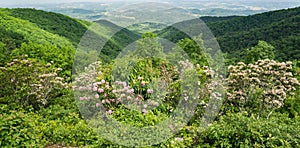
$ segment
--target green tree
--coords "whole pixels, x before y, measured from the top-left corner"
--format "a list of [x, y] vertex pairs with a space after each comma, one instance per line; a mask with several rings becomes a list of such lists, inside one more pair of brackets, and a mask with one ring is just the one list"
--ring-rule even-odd
[[254, 47], [252, 47], [246, 51], [247, 53], [245, 60], [245, 63], [253, 63], [258, 60], [264, 59], [268, 59], [273, 60], [275, 57], [274, 51], [274, 47], [270, 44], [264, 41], [259, 41], [257, 45]]
[[199, 64], [202, 66], [207, 66], [208, 64], [208, 60], [211, 58], [208, 53], [209, 53], [209, 49], [207, 49], [204, 45], [204, 43], [202, 39], [202, 35], [198, 35], [200, 36], [195, 37], [192, 39], [186, 38], [182, 40], [180, 40], [177, 44], [179, 47], [187, 53], [190, 59], [193, 64]]
[[159, 57], [161, 57], [163, 54], [163, 48], [161, 44], [159, 43], [158, 39], [157, 34], [151, 33], [146, 33], [142, 35], [142, 39], [138, 40], [136, 43], [136, 49], [134, 53], [134, 55], [142, 58]]
[[73, 62], [74, 50], [75, 49], [70, 46], [58, 47], [58, 46], [50, 44], [51, 43], [39, 44], [31, 42], [27, 43], [23, 43], [20, 48], [16, 49], [12, 51], [12, 57], [19, 57], [25, 54], [30, 58], [36, 59], [41, 63], [45, 64], [49, 63], [53, 61], [55, 67], [64, 69], [64, 71], [62, 71], [62, 74], [67, 76], [71, 76], [71, 71]]
[[9, 58], [9, 52], [7, 50], [7, 48], [6, 48], [4, 43], [0, 42], [0, 66], [1, 66], [5, 65], [3, 64], [6, 63]]

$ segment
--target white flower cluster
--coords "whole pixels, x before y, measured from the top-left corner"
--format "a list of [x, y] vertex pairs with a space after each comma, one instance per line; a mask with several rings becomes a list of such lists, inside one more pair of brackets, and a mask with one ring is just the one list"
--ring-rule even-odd
[[194, 65], [188, 60], [184, 61], [180, 61], [178, 62], [180, 70], [182, 70], [193, 69], [194, 67]]
[[57, 94], [59, 94], [62, 89], [66, 89], [69, 88], [69, 84], [65, 82], [64, 83], [64, 78], [60, 77], [57, 76], [57, 72], [63, 70], [59, 68], [55, 68], [49, 73], [42, 73], [42, 74], [38, 76], [38, 80], [37, 83], [29, 85], [31, 86], [30, 92], [28, 92], [28, 95], [32, 95], [36, 96], [36, 100], [43, 105], [46, 105], [49, 99], [56, 95]]
[[41, 106], [46, 105], [48, 100], [55, 97], [60, 94], [62, 89], [66, 89], [69, 87], [68, 83], [64, 82], [64, 78], [58, 76], [58, 72], [63, 70], [60, 68], [54, 68], [48, 67], [53, 64], [48, 63], [46, 66], [38, 63], [27, 58], [29, 56], [25, 55], [20, 59], [13, 59], [11, 62], [7, 63], [6, 67], [0, 68], [0, 74], [3, 73], [3, 79], [9, 81], [1, 81], [0, 85], [4, 85], [11, 90], [6, 90], [6, 92], [12, 91], [12, 97], [19, 101], [24, 105], [28, 105]]
[[96, 62], [95, 62], [91, 64], [87, 67], [85, 67], [85, 70], [83, 72], [79, 73], [79, 75], [75, 77], [75, 78], [72, 84], [73, 89], [79, 89], [79, 87], [86, 86], [93, 84], [93, 83], [98, 76], [102, 74], [102, 72], [97, 69], [101, 68], [101, 63], [102, 62], [98, 61]]
[[292, 69], [292, 62], [284, 62], [280, 63], [273, 60], [266, 59], [264, 60], [259, 60], [253, 64], [249, 64], [247, 65], [240, 61], [236, 66], [228, 66], [229, 74], [228, 79], [228, 91], [227, 96], [229, 100], [233, 100], [237, 101], [243, 105], [249, 101], [251, 96], [260, 90], [261, 93], [259, 98], [265, 107], [272, 108], [278, 108], [283, 106], [284, 101], [287, 97], [287, 95], [294, 95], [293, 91], [296, 90], [296, 86], [300, 85], [300, 84], [296, 78], [293, 78]]
[[[91, 104], [95, 103], [96, 108], [102, 105], [107, 109], [109, 114], [111, 114], [113, 110], [112, 108], [122, 104], [131, 109], [140, 110], [142, 113], [147, 114], [148, 110], [152, 110], [150, 109], [160, 106], [159, 102], [151, 100], [145, 101], [145, 96], [154, 93], [154, 90], [146, 86], [149, 82], [145, 81], [143, 77], [138, 76], [136, 82], [139, 86], [134, 89], [128, 82], [120, 81], [108, 81], [103, 79], [99, 81], [99, 75], [106, 74], [100, 71], [104, 69], [102, 66], [101, 62], [96, 62], [91, 64], [81, 73], [76, 77], [73, 83], [73, 89], [77, 91], [75, 91], [77, 97], [81, 103], [85, 106], [85, 104]], [[145, 92], [141, 91], [142, 88], [147, 88]]]

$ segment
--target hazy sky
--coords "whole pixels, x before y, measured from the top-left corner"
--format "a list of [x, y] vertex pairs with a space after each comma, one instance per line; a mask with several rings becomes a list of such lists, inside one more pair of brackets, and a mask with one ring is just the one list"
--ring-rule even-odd
[[[159, 1], [163, 2], [165, 0], [0, 0], [0, 4], [10, 5], [19, 4], [29, 4], [46, 3], [60, 3], [77, 2], [100, 2], [117, 1], [150, 1]], [[237, 1], [259, 1], [263, 2], [264, 1], [268, 1], [272, 2], [272, 1], [276, 2], [280, 1], [285, 2], [299, 2], [299, 0], [234, 0]], [[191, 0], [194, 1], [209, 1], [207, 0]], [[225, 1], [229, 1], [227, 0], [219, 0], [220, 2]], [[183, 1], [190, 1], [188, 0], [180, 0]], [[170, 1], [172, 0], [168, 0], [166, 1]], [[216, 1], [218, 0], [214, 0], [212, 1]]]
[[[100, 2], [117, 1], [134, 1], [132, 0], [0, 0], [0, 4], [7, 5], [22, 4], [26, 5], [27, 4], [38, 4], [55, 3], [60, 3], [77, 2]], [[144, 0], [140, 0], [142, 1]]]
[[294, 2], [299, 2], [299, 0], [0, 0], [0, 7], [10, 6], [19, 5], [17, 6], [25, 5], [23, 6], [34, 4], [42, 4], [57, 3], [61, 3], [80, 2], [110, 2], [123, 1], [127, 1], [146, 2], [150, 1], [163, 2], [169, 2], [173, 3], [177, 1], [183, 2], [183, 1], [187, 2], [191, 1], [198, 2], [204, 1], [208, 2], [210, 1], [219, 2], [217, 1], [224, 2], [255, 2], [259, 3], [262, 2], [270, 2], [270, 4], [273, 2], [287, 2], [285, 3]]

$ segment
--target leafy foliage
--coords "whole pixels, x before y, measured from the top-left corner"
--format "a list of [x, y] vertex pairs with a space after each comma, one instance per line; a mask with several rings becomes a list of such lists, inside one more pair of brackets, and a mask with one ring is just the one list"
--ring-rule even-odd
[[71, 75], [72, 63], [73, 65], [74, 50], [73, 48], [69, 46], [59, 47], [52, 45], [48, 43], [40, 44], [39, 44], [31, 42], [27, 43], [23, 43], [20, 48], [13, 50], [11, 54], [12, 57], [19, 57], [25, 54], [29, 57], [28, 58], [34, 59], [38, 60], [41, 64], [53, 63], [55, 67], [60, 68], [64, 69], [63, 70], [60, 74], [61, 76], [65, 76], [70, 77]]
[[7, 30], [2, 26], [0, 26], [0, 34], [1, 38], [0, 42], [2, 42], [5, 46], [8, 51], [10, 51], [16, 48], [19, 48], [23, 42], [27, 42], [28, 41], [24, 39], [24, 36], [18, 33], [8, 30]]
[[28, 59], [24, 58], [25, 59], [15, 59], [8, 63], [5, 67], [1, 67], [0, 72], [1, 77], [3, 81], [1, 81], [0, 86], [1, 97], [8, 98], [8, 103], [12, 102], [16, 102], [20, 103], [20, 105], [24, 106], [28, 106], [32, 105], [36, 109], [40, 108], [46, 105], [48, 100], [62, 94], [63, 92], [63, 88], [67, 88], [69, 86], [63, 82], [63, 78], [57, 76], [57, 71], [62, 69], [50, 68], [51, 64], [44, 65], [32, 60]]
[[249, 64], [250, 63], [254, 63], [254, 62], [259, 60], [266, 59], [274, 60], [275, 57], [274, 52], [274, 47], [266, 42], [264, 41], [259, 41], [257, 45], [256, 46], [249, 49], [247, 49], [247, 53], [245, 63]]
[[286, 116], [281, 114], [277, 114], [272, 116], [268, 119], [262, 118], [258, 120], [254, 117], [248, 117], [241, 113], [236, 114], [231, 114], [221, 117], [219, 121], [212, 125], [206, 130], [200, 133], [197, 140], [199, 144], [203, 147], [290, 147], [299, 146], [299, 128], [297, 127], [299, 124], [299, 118], [295, 119], [291, 119]]
[[40, 28], [51, 33], [60, 35], [61, 36], [65, 37], [71, 41], [74, 45], [77, 45], [80, 41], [81, 37], [83, 36], [87, 29], [87, 25], [83, 24], [77, 20], [63, 15], [51, 12], [47, 12], [39, 10], [24, 8], [20, 8], [16, 9], [11, 9], [7, 10], [11, 16], [22, 19], [23, 20], [27, 20], [35, 24]]
[[41, 147], [45, 146], [45, 140], [40, 133], [37, 127], [38, 121], [36, 119], [38, 116], [32, 112], [25, 112], [25, 111], [21, 109], [16, 110], [12, 110], [6, 105], [2, 105], [1, 103], [0, 108], [1, 112], [0, 117], [0, 146], [3, 147], [17, 147], [23, 145], [21, 146], [28, 147]]
[[208, 57], [208, 49], [205, 48], [204, 45], [201, 34], [200, 36], [196, 37], [192, 40], [193, 39], [186, 38], [182, 40], [180, 40], [177, 44], [180, 48], [186, 52], [191, 60], [192, 63], [195, 64], [199, 64], [201, 67], [206, 66], [208, 65], [208, 61], [211, 60], [211, 57]]

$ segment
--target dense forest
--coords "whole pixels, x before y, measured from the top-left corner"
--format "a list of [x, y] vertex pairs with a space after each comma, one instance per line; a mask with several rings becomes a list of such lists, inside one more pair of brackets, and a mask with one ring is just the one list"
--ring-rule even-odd
[[[299, 60], [299, 38], [300, 30], [299, 26], [300, 8], [292, 8], [284, 10], [280, 10], [247, 16], [214, 17], [205, 17], [201, 18], [207, 25], [211, 30], [217, 39], [223, 52], [228, 53], [228, 56], [236, 61], [242, 60], [246, 49], [257, 45], [258, 41], [262, 40], [266, 41], [275, 47], [276, 59], [283, 61], [290, 60]], [[162, 37], [167, 38], [173, 41], [179, 41], [182, 37], [186, 37], [175, 29], [170, 27], [157, 33], [162, 35]], [[186, 22], [180, 22], [183, 24], [191, 24], [195, 21], [191, 20]]]
[[[136, 24], [128, 28], [124, 28], [104, 20], [89, 22], [72, 18], [61, 14], [32, 9], [8, 9], [0, 8], [0, 147], [130, 147], [134, 146], [173, 147], [300, 147], [300, 92], [299, 88], [300, 72], [299, 62], [300, 52], [300, 8], [273, 11], [249, 16], [201, 17], [215, 36], [224, 54], [218, 55], [225, 58], [226, 66], [226, 75], [220, 75], [209, 64], [213, 58], [204, 54], [207, 50], [206, 43], [212, 39], [204, 34], [192, 37], [171, 26], [162, 30], [151, 32], [144, 32], [138, 28], [146, 24]], [[107, 41], [100, 52], [85, 51], [76, 47], [94, 42], [82, 42], [82, 37], [95, 22], [100, 29], [100, 33], [94, 35]], [[156, 127], [168, 119], [174, 119], [174, 124], [160, 125], [158, 133], [145, 133], [127, 128], [121, 129], [108, 122], [108, 118], [133, 127]], [[174, 42], [178, 48], [182, 48], [190, 60], [182, 60], [183, 53], [164, 54], [162, 45], [158, 42], [158, 36]], [[80, 69], [74, 69], [74, 60], [76, 53], [80, 64], [87, 67]], [[87, 55], [97, 54], [98, 62], [88, 63]], [[119, 55], [126, 46], [138, 49], [121, 56]], [[147, 31], [153, 31], [153, 27], [163, 27], [158, 24], [152, 24], [148, 22]], [[193, 115], [187, 119], [190, 108], [183, 105], [193, 106]], [[217, 106], [221, 108], [207, 115], [207, 111]], [[196, 20], [177, 23], [193, 25]], [[222, 76], [226, 81], [226, 85], [220, 80]], [[112, 32], [117, 32], [112, 36], [107, 36]], [[129, 46], [132, 42], [136, 42], [135, 46]], [[210, 103], [212, 98], [218, 101]], [[150, 57], [154, 53], [158, 57]], [[167, 135], [175, 130], [175, 134]], [[107, 135], [101, 135], [102, 131]]]

